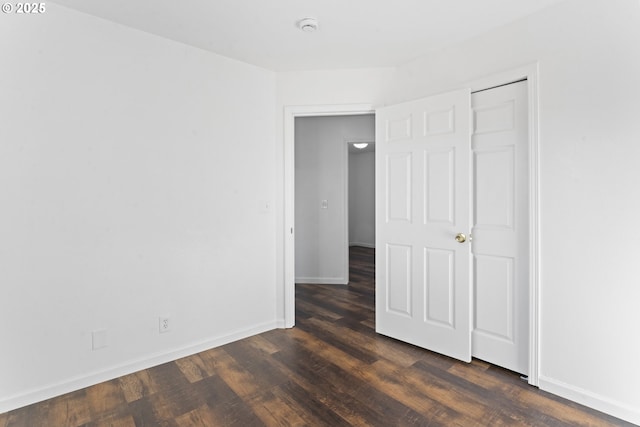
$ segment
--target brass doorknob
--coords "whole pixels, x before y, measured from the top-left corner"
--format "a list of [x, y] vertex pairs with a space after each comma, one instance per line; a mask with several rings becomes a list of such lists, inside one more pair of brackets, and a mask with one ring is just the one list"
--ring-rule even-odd
[[466, 237], [465, 234], [461, 233], [459, 233], [455, 236], [455, 240], [459, 243], [464, 243], [466, 241]]

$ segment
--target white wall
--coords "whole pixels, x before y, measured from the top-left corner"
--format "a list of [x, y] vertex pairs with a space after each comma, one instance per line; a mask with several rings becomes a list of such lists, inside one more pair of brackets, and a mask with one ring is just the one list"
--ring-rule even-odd
[[279, 107], [305, 105], [373, 104], [377, 105], [382, 104], [389, 91], [390, 86], [393, 82], [395, 68], [375, 68], [373, 69], [323, 70], [313, 71], [287, 72], [277, 73], [277, 98]]
[[[262, 206], [274, 200], [275, 178], [274, 152], [275, 74], [47, 3], [47, 13], [40, 16], [2, 15], [0, 29], [0, 268], [0, 412], [234, 339], [275, 327], [275, 214]], [[107, 328], [108, 348], [92, 351], [92, 330]], [[158, 334], [158, 316], [171, 316], [173, 332]]]
[[365, 152], [353, 152], [349, 154], [349, 244], [367, 247], [375, 247], [375, 151], [367, 151]]
[[[348, 284], [348, 201], [347, 196], [348, 174], [347, 141], [364, 139], [373, 140], [375, 130], [374, 115], [361, 115], [356, 116], [303, 117], [295, 118], [295, 259], [296, 283]], [[322, 200], [327, 200], [327, 208], [321, 208]]]
[[540, 93], [541, 295], [541, 387], [640, 424], [640, 371], [636, 368], [640, 355], [638, 329], [640, 325], [639, 242], [640, 199], [638, 195], [640, 146], [640, 58], [638, 47], [640, 39], [640, 2], [625, 0], [572, 0], [476, 39], [399, 67], [389, 101], [409, 100], [463, 86], [475, 79], [539, 60]]

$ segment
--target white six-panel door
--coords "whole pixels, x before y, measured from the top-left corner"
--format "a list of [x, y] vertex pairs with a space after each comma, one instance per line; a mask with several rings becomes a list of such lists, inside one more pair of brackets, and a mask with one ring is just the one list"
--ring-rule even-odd
[[475, 302], [474, 307], [473, 356], [520, 373], [528, 374], [529, 347], [528, 224], [528, 164], [527, 85], [525, 81], [472, 94], [472, 105], [474, 117], [474, 128], [472, 137], [474, 190], [473, 195], [473, 224], [474, 286]]
[[456, 235], [462, 233], [468, 236], [470, 227], [470, 90], [460, 90], [415, 101], [378, 109], [376, 113], [376, 249], [376, 332], [465, 361], [471, 361], [471, 332], [470, 245], [468, 240], [462, 243], [456, 242]]

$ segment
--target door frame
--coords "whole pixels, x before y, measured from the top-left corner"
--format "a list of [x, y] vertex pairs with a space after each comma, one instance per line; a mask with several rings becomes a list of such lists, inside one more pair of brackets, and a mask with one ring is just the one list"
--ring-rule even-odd
[[[538, 86], [539, 66], [537, 62], [517, 68], [495, 73], [459, 86], [471, 88], [471, 92], [488, 89], [526, 79], [528, 96], [528, 152], [529, 228], [528, 232], [529, 242], [529, 369], [528, 384], [539, 387], [539, 332], [540, 328], [539, 303], [540, 292], [539, 287], [540, 273], [539, 186], [539, 117], [538, 106], [539, 90]], [[295, 138], [295, 117], [316, 116], [352, 115], [376, 113], [372, 104], [351, 104], [346, 105], [290, 106], [284, 108], [284, 231], [284, 313], [285, 327], [289, 328], [295, 326], [295, 242], [294, 238], [295, 190], [294, 184], [295, 172], [294, 158]]]
[[[337, 105], [288, 106], [284, 107], [284, 225], [283, 234], [284, 246], [284, 328], [292, 328], [295, 324], [295, 196], [295, 118], [300, 117], [329, 116], [347, 116], [352, 115], [375, 114], [375, 107], [371, 104], [341, 104]], [[348, 270], [348, 249], [346, 255], [346, 265]], [[348, 217], [347, 220], [347, 234], [346, 239], [348, 246]]]

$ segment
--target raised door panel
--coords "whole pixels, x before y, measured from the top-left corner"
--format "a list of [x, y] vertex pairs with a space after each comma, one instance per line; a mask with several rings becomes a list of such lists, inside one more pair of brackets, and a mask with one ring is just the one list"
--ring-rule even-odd
[[451, 147], [447, 149], [436, 151], [425, 151], [424, 156], [424, 184], [425, 194], [423, 195], [424, 205], [423, 210], [424, 214], [424, 223], [429, 224], [438, 223], [454, 225], [455, 211], [455, 148]]
[[412, 136], [412, 132], [413, 122], [411, 114], [405, 116], [397, 117], [389, 120], [386, 122], [385, 131], [385, 136], [386, 142], [394, 142], [398, 141], [411, 140]]
[[515, 126], [515, 104], [514, 100], [510, 100], [495, 104], [480, 106], [474, 109], [475, 125], [474, 134], [475, 136], [487, 133], [495, 133], [513, 130]]
[[514, 258], [504, 257], [484, 256], [480, 255], [475, 257], [475, 291], [476, 299], [475, 322], [475, 330], [479, 333], [492, 336], [498, 339], [513, 342], [514, 322]]
[[386, 186], [385, 184], [386, 216], [387, 222], [402, 221], [411, 223], [412, 217], [412, 153], [400, 152], [402, 153], [393, 153], [386, 156]]
[[450, 328], [455, 328], [454, 305], [455, 286], [454, 279], [455, 265], [454, 267], [455, 252], [440, 249], [424, 248], [424, 290], [425, 304], [424, 321], [429, 322], [438, 327]]
[[412, 317], [412, 246], [388, 244], [386, 247], [386, 267], [387, 275], [385, 283], [386, 289], [385, 289], [387, 304], [386, 310], [394, 314], [408, 317]]
[[515, 168], [514, 164], [515, 156], [514, 148], [511, 146], [477, 151], [474, 154], [475, 178], [475, 227], [496, 227], [510, 229], [514, 228], [515, 202]]
[[454, 107], [452, 106], [444, 109], [425, 111], [423, 117], [423, 132], [425, 136], [435, 136], [444, 134], [455, 133], [455, 118]]

